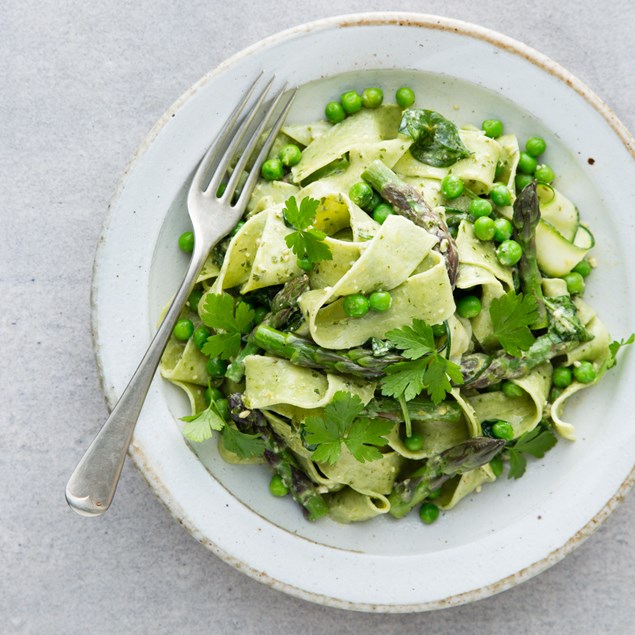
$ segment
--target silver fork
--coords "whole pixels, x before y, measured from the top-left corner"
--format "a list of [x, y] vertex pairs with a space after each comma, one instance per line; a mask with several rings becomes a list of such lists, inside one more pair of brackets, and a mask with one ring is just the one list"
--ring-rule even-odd
[[[219, 136], [203, 157], [194, 176], [188, 195], [187, 204], [195, 239], [191, 261], [184, 279], [158, 330], [133, 376], [108, 418], [69, 479], [66, 489], [66, 500], [72, 509], [81, 515], [96, 516], [106, 512], [112, 502], [135, 426], [156, 370], [173, 329], [210, 251], [236, 224], [243, 214], [258, 177], [259, 167], [267, 155], [293, 103], [295, 90], [285, 95], [285, 86], [275, 96], [267, 108], [265, 102], [274, 80], [270, 80], [258, 94], [253, 105], [241, 121], [241, 115], [252, 97], [260, 80], [260, 75], [249, 88], [226, 122]], [[242, 188], [238, 191], [240, 179], [262, 136], [281, 103], [282, 108], [254, 162], [254, 166]], [[223, 192], [219, 194], [219, 188], [249, 130], [256, 124], [254, 131], [234, 168]]]

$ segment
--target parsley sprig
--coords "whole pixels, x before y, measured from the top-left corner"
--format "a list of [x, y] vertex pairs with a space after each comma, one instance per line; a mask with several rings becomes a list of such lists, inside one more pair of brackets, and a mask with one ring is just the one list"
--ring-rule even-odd
[[536, 458], [543, 458], [546, 452], [556, 445], [557, 439], [553, 432], [549, 429], [540, 425], [532, 430], [522, 435], [511, 445], [506, 450], [509, 461], [509, 465], [508, 478], [518, 479], [525, 474], [527, 461], [526, 455], [530, 455]]
[[206, 295], [200, 315], [204, 323], [218, 332], [208, 338], [202, 349], [202, 353], [213, 358], [219, 357], [226, 360], [237, 355], [240, 349], [242, 336], [250, 331], [256, 314], [249, 304], [240, 300], [236, 300], [230, 295], [226, 293]]
[[423, 320], [414, 319], [412, 325], [389, 331], [386, 335], [386, 339], [397, 348], [402, 349], [402, 355], [410, 361], [393, 363], [386, 368], [386, 376], [381, 379], [381, 394], [399, 399], [403, 397], [406, 401], [412, 400], [425, 389], [435, 404], [441, 403], [452, 388], [451, 382], [462, 385], [463, 377], [459, 366], [445, 358], [436, 348], [432, 327]]
[[186, 439], [195, 443], [201, 443], [211, 438], [214, 431], [222, 431], [224, 447], [242, 458], [250, 458], [263, 455], [266, 446], [260, 435], [243, 433], [226, 422], [215, 401], [211, 399], [210, 403], [206, 409], [194, 415], [182, 417], [182, 421], [187, 422], [182, 431]]
[[536, 298], [532, 295], [515, 294], [511, 291], [499, 298], [493, 299], [490, 306], [490, 314], [492, 321], [494, 335], [508, 354], [518, 357], [522, 355], [522, 351], [527, 351], [536, 340], [529, 327], [537, 320], [537, 305]]
[[283, 210], [284, 217], [287, 223], [296, 230], [285, 237], [285, 242], [299, 260], [307, 261], [312, 264], [325, 260], [332, 260], [333, 256], [329, 247], [324, 241], [326, 234], [312, 226], [315, 221], [319, 201], [309, 197], [304, 197], [301, 201], [299, 207], [295, 197], [292, 196], [286, 200]]
[[633, 333], [626, 339], [622, 339], [618, 341], [613, 341], [609, 346], [609, 351], [610, 355], [609, 359], [607, 363], [607, 369], [613, 368], [617, 362], [617, 355], [620, 349], [625, 346], [632, 345], [635, 341], [635, 333]]
[[389, 433], [395, 423], [379, 419], [358, 418], [365, 406], [357, 395], [338, 390], [330, 404], [325, 407], [323, 415], [308, 417], [304, 423], [304, 436], [307, 444], [317, 446], [312, 454], [312, 459], [317, 462], [333, 464], [340, 458], [342, 442], [344, 443], [353, 456], [360, 462], [374, 461], [381, 458], [381, 453], [378, 448], [386, 444], [385, 435]]

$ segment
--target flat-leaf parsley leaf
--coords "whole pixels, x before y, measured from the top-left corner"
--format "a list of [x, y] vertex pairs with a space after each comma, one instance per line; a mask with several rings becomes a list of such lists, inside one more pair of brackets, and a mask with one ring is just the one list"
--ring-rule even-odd
[[432, 328], [422, 320], [414, 319], [412, 325], [389, 331], [385, 337], [392, 344], [403, 351], [403, 356], [410, 360], [392, 364], [386, 368], [386, 374], [381, 380], [382, 395], [398, 398], [403, 397], [406, 401], [410, 401], [422, 392], [425, 388], [434, 403], [438, 404], [443, 401], [452, 388], [451, 382], [458, 385], [463, 384], [463, 377], [459, 366], [447, 359], [436, 350]]
[[625, 346], [632, 345], [635, 341], [635, 333], [632, 333], [629, 338], [625, 340], [613, 341], [609, 346], [610, 357], [607, 363], [607, 368], [611, 368], [615, 366], [617, 362], [617, 355], [620, 349]]
[[490, 306], [490, 312], [493, 328], [493, 333], [507, 353], [518, 357], [522, 355], [522, 351], [528, 350], [536, 339], [531, 332], [529, 326], [537, 320], [537, 302], [535, 296], [518, 294], [511, 291], [499, 298], [493, 299]]
[[312, 455], [312, 459], [317, 462], [333, 464], [340, 458], [342, 442], [344, 443], [353, 456], [360, 462], [373, 461], [381, 458], [381, 453], [376, 446], [384, 446], [387, 442], [384, 437], [395, 426], [393, 422], [377, 419], [357, 418], [365, 407], [358, 396], [343, 391], [339, 391], [334, 394], [333, 400], [324, 410], [324, 415], [308, 417], [304, 423], [305, 440], [308, 444], [317, 446]]
[[329, 260], [333, 258], [330, 248], [324, 241], [327, 234], [311, 226], [315, 221], [319, 201], [308, 197], [302, 199], [299, 206], [295, 197], [291, 196], [285, 202], [285, 206], [283, 210], [284, 217], [287, 223], [296, 230], [288, 234], [285, 238], [285, 242], [299, 260], [306, 260], [313, 264], [317, 263], [323, 260]]
[[200, 443], [211, 438], [214, 430], [219, 431], [223, 429], [226, 425], [225, 421], [219, 412], [213, 400], [206, 409], [194, 415], [182, 417], [181, 420], [187, 422], [182, 431], [183, 435], [189, 440], [196, 443]]
[[225, 448], [229, 451], [243, 458], [251, 458], [264, 455], [265, 447], [264, 440], [257, 434], [251, 434], [245, 433], [229, 425], [225, 425], [223, 432], [223, 443]]
[[236, 300], [230, 295], [226, 293], [219, 294], [206, 294], [200, 316], [206, 325], [220, 332], [209, 337], [202, 348], [202, 353], [213, 358], [219, 357], [226, 360], [237, 355], [240, 349], [242, 335], [250, 331], [256, 314], [249, 304], [240, 300]]
[[522, 435], [507, 449], [507, 453], [509, 460], [509, 467], [508, 478], [518, 479], [524, 475], [526, 468], [526, 459], [525, 455], [528, 454], [536, 458], [543, 458], [546, 452], [556, 445], [557, 439], [551, 430], [540, 425], [532, 430]]

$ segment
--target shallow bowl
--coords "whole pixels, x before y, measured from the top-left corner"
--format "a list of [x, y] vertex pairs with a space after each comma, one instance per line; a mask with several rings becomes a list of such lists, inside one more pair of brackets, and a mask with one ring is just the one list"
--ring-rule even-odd
[[[404, 83], [415, 89], [418, 105], [440, 111], [458, 123], [476, 123], [495, 116], [522, 139], [538, 133], [550, 144], [546, 160], [557, 169], [558, 187], [579, 205], [582, 216], [596, 232], [598, 268], [588, 286], [586, 298], [598, 310], [615, 336], [632, 331], [635, 257], [631, 246], [635, 191], [622, 186], [635, 180], [632, 138], [608, 108], [585, 85], [549, 59], [518, 42], [477, 26], [434, 16], [389, 13], [339, 17], [303, 25], [265, 39], [229, 59], [198, 82], [164, 114], [137, 151], [114, 196], [98, 248], [93, 279], [93, 327], [96, 354], [108, 403], [114, 405], [148, 344], [161, 310], [176, 289], [188, 263], [176, 247], [176, 236], [189, 228], [184, 198], [194, 167], [245, 87], [262, 69], [301, 88], [289, 120], [308, 121], [321, 118], [324, 104], [346, 90], [381, 84], [387, 96]], [[595, 388], [569, 403], [567, 413], [578, 429], [577, 443], [562, 442], [542, 461], [533, 461], [521, 481], [500, 480], [472, 496], [430, 528], [422, 525], [415, 515], [397, 523], [386, 517], [348, 527], [326, 520], [310, 525], [291, 501], [269, 496], [266, 468], [229, 466], [220, 459], [212, 442], [192, 452], [181, 435], [175, 420], [188, 412], [185, 400], [174, 387], [158, 379], [152, 386], [131, 447], [132, 458], [168, 509], [196, 538], [234, 567], [279, 590], [330, 606], [369, 611], [398, 612], [428, 610], [472, 601], [511, 587], [552, 565], [582, 542], [614, 508], [632, 485], [635, 441], [628, 396], [635, 374], [632, 357], [626, 359]], [[142, 328], [130, 330], [131, 316]]]

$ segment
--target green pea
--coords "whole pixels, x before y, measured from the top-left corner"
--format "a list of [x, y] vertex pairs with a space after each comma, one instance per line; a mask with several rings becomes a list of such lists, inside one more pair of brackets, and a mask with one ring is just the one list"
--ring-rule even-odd
[[519, 158], [517, 169], [520, 172], [526, 175], [532, 175], [536, 169], [538, 164], [537, 159], [525, 152], [521, 152]]
[[513, 227], [511, 222], [508, 219], [500, 217], [494, 221], [495, 229], [494, 240], [500, 243], [510, 239], [513, 233]]
[[573, 375], [571, 369], [568, 367], [561, 366], [554, 369], [552, 376], [552, 381], [553, 385], [559, 388], [566, 388], [571, 384], [573, 379]]
[[412, 433], [411, 436], [405, 438], [403, 441], [404, 444], [407, 449], [412, 452], [416, 452], [420, 451], [423, 447], [423, 438], [421, 434], [416, 433]]
[[370, 307], [368, 298], [361, 294], [354, 294], [346, 297], [343, 302], [343, 308], [346, 315], [352, 318], [361, 318], [368, 312]]
[[211, 334], [211, 333], [206, 327], [202, 326], [195, 329], [193, 333], [193, 338], [196, 348], [201, 351], [203, 347], [207, 341]]
[[585, 288], [585, 284], [584, 279], [580, 273], [575, 272], [571, 272], [563, 277], [566, 283], [568, 291], [572, 295], [583, 293]]
[[424, 524], [432, 524], [438, 519], [439, 515], [439, 508], [436, 504], [432, 503], [425, 503], [420, 506], [419, 513], [420, 518]]
[[188, 253], [192, 253], [194, 246], [194, 235], [192, 231], [188, 231], [183, 233], [179, 236], [178, 243], [179, 247], [183, 252]]
[[591, 265], [587, 259], [581, 261], [574, 267], [572, 271], [579, 274], [584, 278], [588, 277], [591, 273], [592, 269]]
[[280, 180], [284, 174], [284, 168], [282, 163], [280, 159], [274, 158], [266, 161], [262, 164], [261, 171], [261, 175], [265, 180], [270, 181]]
[[582, 361], [578, 365], [574, 366], [573, 373], [574, 378], [579, 382], [585, 384], [593, 382], [596, 378], [596, 372], [592, 363], [587, 361]]
[[504, 240], [499, 246], [496, 251], [497, 258], [500, 263], [505, 266], [513, 266], [519, 261], [522, 256], [522, 248], [515, 240]]
[[204, 397], [207, 404], [211, 403], [212, 398], [216, 402], [219, 400], [224, 398], [223, 394], [218, 388], [214, 387], [209, 387], [205, 389]]
[[552, 387], [549, 393], [549, 394], [548, 398], [549, 402], [553, 404], [556, 400], [562, 394], [563, 390], [557, 387]]
[[284, 166], [289, 167], [295, 166], [299, 163], [302, 157], [302, 153], [299, 147], [295, 144], [287, 144], [281, 148], [278, 154], [278, 157]]
[[335, 124], [345, 120], [346, 114], [341, 104], [337, 101], [332, 101], [327, 104], [325, 108], [325, 116], [328, 121]]
[[229, 237], [235, 237], [245, 224], [245, 222], [243, 221], [239, 221], [235, 226], [231, 232]]
[[436, 488], [438, 489], [433, 490], [428, 494], [427, 499], [430, 500], [434, 500], [438, 499], [441, 495], [442, 491], [441, 488]]
[[500, 454], [491, 459], [489, 465], [496, 478], [500, 477], [503, 472], [503, 460]]
[[259, 324], [262, 322], [269, 312], [269, 310], [264, 305], [258, 305], [254, 310], [255, 315], [254, 320], [254, 324]]
[[389, 292], [377, 291], [379, 292], [374, 292], [369, 296], [368, 300], [370, 308], [371, 309], [378, 312], [384, 312], [389, 310], [392, 304], [392, 298]]
[[451, 200], [458, 198], [464, 192], [464, 183], [458, 176], [450, 174], [442, 179], [441, 190], [445, 198]]
[[482, 216], [484, 217], [477, 218], [474, 224], [474, 233], [479, 240], [486, 241], [493, 240], [495, 233], [495, 221], [491, 218], [487, 216]]
[[230, 412], [228, 399], [224, 398], [219, 399], [215, 400], [216, 410], [217, 408], [218, 413], [224, 420], [228, 420], [230, 416]]
[[534, 179], [532, 175], [524, 174], [516, 174], [515, 179], [515, 185], [517, 192], [520, 192], [531, 183]]
[[274, 496], [279, 497], [283, 497], [287, 495], [289, 491], [287, 487], [284, 483], [280, 475], [274, 474], [271, 479], [269, 486], [270, 493]]
[[373, 191], [370, 185], [363, 181], [361, 181], [354, 184], [349, 190], [349, 196], [353, 203], [354, 203], [363, 209], [367, 208], [371, 204], [373, 197]]
[[367, 108], [377, 108], [382, 104], [384, 95], [382, 89], [377, 87], [369, 87], [364, 90], [361, 97], [363, 106]]
[[188, 300], [188, 304], [192, 310], [196, 311], [199, 303], [203, 295], [201, 291], [195, 288], [190, 294]]
[[537, 181], [544, 184], [550, 184], [555, 178], [555, 174], [551, 168], [546, 164], [540, 164], [536, 167], [534, 175]]
[[442, 324], [437, 324], [432, 326], [432, 330], [434, 337], [442, 337], [446, 335], [446, 328], [445, 323], [440, 323]]
[[173, 330], [173, 334], [176, 339], [182, 341], [186, 341], [193, 335], [194, 327], [192, 321], [188, 319], [180, 319], [175, 325]]
[[514, 437], [514, 431], [513, 427], [510, 423], [506, 421], [498, 420], [492, 426], [492, 433], [495, 438], [506, 440], [512, 440]]
[[392, 205], [385, 203], [381, 203], [375, 207], [372, 215], [374, 220], [380, 224], [383, 224], [388, 217], [394, 213]]
[[376, 207], [383, 202], [382, 198], [373, 188], [372, 193], [372, 197], [370, 202], [365, 210], [367, 213], [371, 214]]
[[521, 397], [526, 393], [521, 387], [514, 383], [510, 381], [504, 381], [502, 384], [502, 391], [507, 397], [514, 398]]
[[414, 104], [415, 100], [415, 96], [414, 92], [411, 88], [407, 87], [400, 87], [396, 92], [395, 97], [396, 103], [402, 108], [407, 108]]
[[503, 174], [504, 173], [505, 165], [498, 161], [495, 170], [495, 180], [499, 180]]
[[212, 358], [207, 362], [206, 367], [207, 371], [211, 378], [215, 379], [219, 379], [223, 378], [227, 369], [227, 362], [219, 358]]
[[526, 153], [535, 158], [542, 154], [546, 149], [547, 145], [544, 139], [540, 137], [532, 137], [527, 140], [525, 145]]
[[489, 200], [479, 198], [470, 200], [469, 209], [470, 214], [476, 218], [484, 217], [489, 216], [492, 212], [492, 206]]
[[508, 188], [503, 184], [495, 184], [490, 193], [490, 197], [492, 201], [496, 206], [501, 207], [509, 206], [511, 203], [511, 194]]
[[314, 264], [307, 258], [298, 258], [297, 260], [297, 264], [299, 268], [306, 272], [310, 272], [314, 269]]
[[484, 131], [485, 135], [491, 138], [497, 138], [503, 134], [504, 127], [502, 121], [495, 119], [490, 119], [482, 121], [482, 130]]
[[353, 114], [361, 110], [362, 106], [362, 99], [360, 95], [355, 91], [347, 91], [341, 95], [340, 102], [344, 111], [348, 115]]
[[482, 307], [481, 300], [476, 296], [470, 294], [459, 299], [457, 303], [457, 311], [460, 317], [467, 318], [473, 318], [480, 314]]

